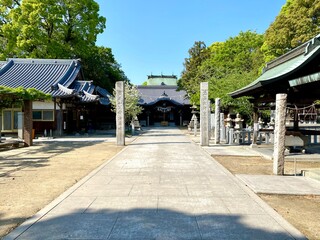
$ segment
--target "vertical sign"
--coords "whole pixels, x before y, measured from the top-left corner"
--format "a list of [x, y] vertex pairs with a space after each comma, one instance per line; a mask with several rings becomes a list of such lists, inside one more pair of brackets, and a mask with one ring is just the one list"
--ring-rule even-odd
[[125, 144], [125, 118], [124, 114], [125, 110], [125, 105], [124, 90], [124, 83], [123, 81], [119, 81], [117, 82], [116, 83], [116, 131], [117, 145], [124, 146]]
[[200, 145], [203, 146], [209, 146], [209, 110], [208, 91], [208, 82], [201, 82], [200, 85]]

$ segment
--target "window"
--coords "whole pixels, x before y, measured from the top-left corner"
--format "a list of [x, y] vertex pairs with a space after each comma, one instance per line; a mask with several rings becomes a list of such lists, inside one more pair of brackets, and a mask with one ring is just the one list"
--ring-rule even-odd
[[3, 113], [3, 130], [12, 130], [12, 111], [10, 110], [4, 110]]
[[42, 120], [42, 111], [33, 111], [33, 120]]
[[53, 110], [49, 111], [45, 110], [47, 111], [43, 111], [43, 120], [46, 121], [53, 121], [54, 120], [53, 111], [51, 111]]
[[54, 121], [54, 111], [52, 110], [33, 110], [33, 120], [38, 121]]
[[0, 112], [0, 119], [1, 117], [0, 125], [0, 129], [6, 132], [16, 131], [18, 128], [18, 115], [21, 110], [15, 109], [5, 109], [2, 111], [2, 115]]

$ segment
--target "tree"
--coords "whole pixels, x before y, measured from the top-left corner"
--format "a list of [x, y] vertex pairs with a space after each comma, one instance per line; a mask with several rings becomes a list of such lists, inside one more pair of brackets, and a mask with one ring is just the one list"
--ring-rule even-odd
[[262, 49], [265, 55], [265, 61], [268, 62], [273, 59], [284, 54], [289, 51], [301, 44], [307, 41], [316, 35], [320, 33], [320, 0], [287, 0], [286, 4], [282, 8], [279, 14], [276, 18], [274, 22], [270, 25], [265, 34], [265, 38], [264, 43]]
[[128, 80], [124, 73], [121, 69], [121, 67], [116, 61], [111, 48], [95, 46], [91, 48], [90, 54], [86, 55], [82, 60], [82, 66], [84, 74], [87, 78], [92, 79], [95, 84], [100, 86], [106, 89], [111, 92], [112, 92], [113, 87], [117, 81], [128, 81]]
[[204, 73], [209, 82], [210, 90], [210, 99], [214, 102], [214, 98], [221, 98], [221, 105], [222, 109], [226, 110], [231, 108], [235, 111], [239, 112], [243, 115], [246, 115], [251, 112], [252, 108], [251, 104], [248, 102], [247, 98], [243, 98], [234, 100], [227, 94], [245, 86], [254, 80], [259, 76], [261, 67], [264, 63], [263, 59], [263, 55], [260, 49], [263, 43], [263, 35], [248, 31], [246, 32], [240, 32], [236, 37], [231, 37], [222, 43], [214, 44], [210, 47], [211, 52], [211, 56], [204, 62], [200, 68], [202, 73]]
[[[224, 42], [215, 42], [204, 51], [199, 50], [199, 45], [195, 45], [191, 50], [191, 53], [197, 52], [197, 54], [190, 54], [190, 58], [185, 61], [185, 70], [179, 80], [181, 88], [186, 90], [190, 97], [192, 102], [199, 104], [200, 100], [200, 94], [199, 83], [205, 81], [209, 81], [209, 97], [212, 103], [215, 98], [221, 98], [221, 106], [223, 110], [227, 110], [231, 108], [239, 112], [244, 115], [248, 114], [252, 111], [252, 107], [247, 98], [243, 98], [235, 100], [231, 98], [228, 94], [229, 93], [243, 87], [253, 81], [259, 75], [259, 71], [264, 62], [262, 53], [260, 49], [263, 43], [263, 35], [250, 31], [245, 32], [240, 32], [238, 36], [231, 37]], [[198, 51], [194, 51], [195, 46]]]
[[93, 0], [33, 0], [15, 1], [5, 0], [6, 4], [1, 8], [0, 13], [2, 42], [4, 49], [2, 57], [9, 56], [43, 58], [70, 58], [81, 57], [89, 53], [90, 48], [95, 45], [97, 35], [104, 31], [106, 18], [99, 16], [99, 5]]
[[[133, 121], [135, 117], [141, 113], [143, 109], [142, 107], [138, 105], [140, 98], [140, 94], [136, 87], [132, 85], [127, 82], [125, 82], [125, 124], [129, 124]], [[112, 107], [113, 111], [116, 112], [116, 93], [115, 89], [114, 89], [112, 98], [110, 96], [110, 100]]]
[[104, 31], [106, 19], [99, 15], [99, 5], [93, 0], [6, 0], [2, 0], [0, 7], [0, 48], [0, 59], [5, 59], [9, 57], [46, 58], [80, 58], [84, 75], [88, 78], [93, 80], [95, 84], [112, 91], [115, 81], [128, 80], [115, 59], [110, 48], [104, 47], [99, 47], [95, 45], [98, 34]]
[[196, 41], [193, 46], [189, 49], [188, 54], [189, 52], [189, 58], [186, 58], [184, 64], [184, 69], [182, 73], [181, 77], [178, 81], [178, 85], [179, 89], [183, 89], [187, 92], [188, 96], [192, 98], [194, 94], [196, 94], [196, 90], [200, 83], [202, 79], [197, 78], [198, 73], [198, 69], [208, 56], [208, 50], [204, 42], [200, 41]]

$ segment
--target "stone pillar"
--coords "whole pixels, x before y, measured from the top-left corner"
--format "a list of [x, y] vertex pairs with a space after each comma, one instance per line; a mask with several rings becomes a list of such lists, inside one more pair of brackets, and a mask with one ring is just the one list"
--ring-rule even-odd
[[208, 82], [201, 82], [200, 85], [200, 145], [203, 146], [209, 146], [209, 112], [208, 105], [209, 107], [208, 100]]
[[197, 125], [198, 123], [196, 115], [195, 114], [193, 119], [194, 127], [194, 136], [197, 136]]
[[124, 146], [125, 144], [125, 115], [124, 117], [125, 109], [125, 102], [124, 95], [125, 97], [124, 83], [123, 81], [120, 81], [116, 82], [116, 131], [117, 145]]
[[228, 134], [229, 135], [228, 139], [228, 143], [229, 145], [233, 145], [234, 143], [234, 129], [232, 128], [230, 128]]
[[286, 108], [287, 94], [277, 94], [276, 97], [276, 113], [275, 120], [274, 141], [274, 145], [273, 166], [273, 173], [276, 175], [283, 175], [284, 173], [284, 163], [285, 141], [285, 135], [286, 129], [285, 125], [286, 113]]
[[215, 142], [213, 143], [218, 144], [220, 143], [220, 98], [216, 98], [215, 101]]
[[221, 129], [220, 136], [221, 134], [220, 139], [221, 141], [225, 141], [226, 139], [226, 129], [224, 123], [224, 113], [220, 113], [220, 131]]
[[23, 128], [24, 142], [26, 146], [32, 146], [33, 142], [32, 135], [33, 126], [32, 111], [32, 101], [30, 100], [24, 100], [24, 121], [23, 119], [24, 124]]
[[210, 114], [212, 113], [209, 114], [210, 118], [210, 125], [209, 129], [210, 133], [209, 132], [210, 139], [215, 137], [215, 113]]

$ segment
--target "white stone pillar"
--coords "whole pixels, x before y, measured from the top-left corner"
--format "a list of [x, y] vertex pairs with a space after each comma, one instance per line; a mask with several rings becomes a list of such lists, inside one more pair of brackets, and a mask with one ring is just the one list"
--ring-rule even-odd
[[283, 175], [284, 173], [284, 163], [285, 141], [285, 135], [286, 129], [285, 125], [286, 115], [286, 110], [287, 94], [277, 94], [276, 97], [276, 114], [275, 119], [274, 140], [274, 145], [273, 166], [273, 174], [278, 175]]
[[209, 112], [208, 105], [209, 107], [208, 100], [208, 82], [201, 82], [200, 85], [200, 145], [203, 146], [209, 146]]
[[214, 143], [217, 144], [221, 143], [220, 142], [220, 98], [216, 98], [215, 101], [215, 139]]
[[125, 109], [125, 102], [124, 95], [125, 97], [124, 88], [124, 83], [123, 81], [119, 81], [117, 82], [116, 83], [116, 131], [117, 145], [124, 146], [125, 144], [125, 115], [124, 117]]

